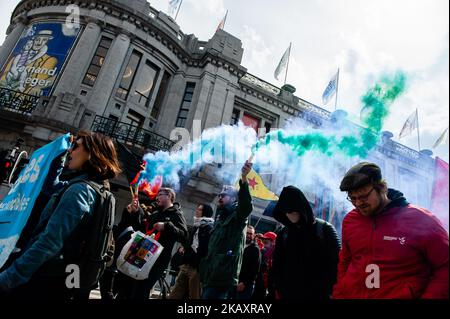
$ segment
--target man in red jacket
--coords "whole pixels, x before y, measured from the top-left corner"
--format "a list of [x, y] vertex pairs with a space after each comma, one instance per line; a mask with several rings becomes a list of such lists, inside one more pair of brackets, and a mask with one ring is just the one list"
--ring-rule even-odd
[[347, 199], [356, 207], [345, 216], [342, 228], [342, 248], [340, 252], [338, 270], [338, 278], [333, 291], [333, 298], [353, 299], [370, 298], [380, 299], [384, 298], [397, 299], [424, 298], [449, 299], [449, 236], [439, 220], [425, 209], [409, 204], [399, 191], [388, 189], [378, 166], [372, 163], [362, 162], [351, 168], [341, 182], [340, 189], [348, 193]]

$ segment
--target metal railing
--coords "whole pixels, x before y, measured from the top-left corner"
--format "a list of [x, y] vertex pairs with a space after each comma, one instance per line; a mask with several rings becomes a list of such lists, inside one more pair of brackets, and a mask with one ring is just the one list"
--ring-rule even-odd
[[9, 89], [8, 88], [0, 87], [0, 110], [6, 110], [22, 114], [30, 114], [34, 111], [37, 106], [39, 102], [39, 96], [31, 95]]
[[160, 151], [158, 150], [169, 151], [174, 144], [174, 142], [160, 135], [137, 126], [115, 120], [97, 115], [94, 119], [91, 129], [92, 131], [101, 133], [117, 140], [121, 142], [128, 143], [148, 149], [152, 151]]

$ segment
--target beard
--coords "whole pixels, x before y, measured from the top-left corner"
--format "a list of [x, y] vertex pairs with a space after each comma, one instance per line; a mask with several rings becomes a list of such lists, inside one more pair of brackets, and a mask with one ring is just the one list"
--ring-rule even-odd
[[374, 216], [380, 212], [385, 206], [385, 203], [381, 194], [377, 192], [377, 194], [378, 204], [373, 208], [367, 211], [363, 212], [359, 209], [360, 212], [364, 215], [368, 217], [370, 217]]

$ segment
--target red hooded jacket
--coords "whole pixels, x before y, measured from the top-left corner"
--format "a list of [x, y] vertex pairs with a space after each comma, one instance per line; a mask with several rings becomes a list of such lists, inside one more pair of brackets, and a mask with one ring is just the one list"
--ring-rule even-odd
[[[449, 296], [449, 236], [439, 220], [427, 210], [408, 204], [401, 192], [389, 189], [388, 196], [392, 201], [382, 212], [374, 217], [366, 217], [360, 214], [356, 209], [347, 214], [343, 221], [342, 232], [343, 243], [339, 258], [338, 273], [338, 278], [333, 290], [333, 298], [356, 299], [364, 299], [368, 298], [383, 299], [437, 298], [446, 300]], [[377, 272], [379, 276], [379, 286], [376, 282]]]

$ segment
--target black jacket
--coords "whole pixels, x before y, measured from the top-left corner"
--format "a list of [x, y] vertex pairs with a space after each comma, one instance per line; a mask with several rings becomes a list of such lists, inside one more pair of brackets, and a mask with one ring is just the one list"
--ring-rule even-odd
[[251, 244], [244, 249], [242, 264], [241, 269], [239, 276], [239, 282], [244, 283], [246, 287], [253, 284], [256, 280], [260, 268], [261, 260], [261, 255], [260, 250], [256, 243], [252, 242]]
[[[331, 295], [333, 286], [336, 280], [337, 274], [338, 255], [340, 248], [340, 241], [334, 227], [330, 224], [315, 217], [311, 208], [306, 198], [302, 192], [293, 186], [291, 196], [282, 200], [283, 192], [280, 196], [280, 205], [274, 209], [274, 218], [285, 226], [278, 234], [273, 259], [273, 267], [272, 271], [275, 288], [281, 295], [281, 299], [328, 299]], [[286, 210], [297, 211], [301, 213], [300, 223], [292, 224], [286, 216]]]
[[183, 263], [182, 262], [184, 255], [184, 253], [180, 253], [178, 250], [172, 257], [170, 263], [170, 270], [172, 275], [176, 275], [179, 273], [180, 267]]
[[[192, 227], [189, 233], [189, 240], [183, 244], [185, 249], [185, 253], [183, 257], [182, 264], [187, 264], [193, 267], [198, 269], [199, 264], [201, 259], [207, 255], [209, 240], [213, 227], [213, 223], [206, 223], [196, 227]], [[191, 246], [192, 245], [194, 236], [198, 229], [198, 243], [197, 252], [194, 251]]]
[[158, 241], [164, 248], [159, 257], [152, 268], [156, 268], [164, 270], [169, 265], [174, 244], [178, 242], [182, 243], [186, 241], [188, 236], [186, 221], [181, 210], [173, 206], [163, 211], [157, 211], [150, 215], [144, 212], [141, 208], [135, 213], [129, 213], [125, 210], [118, 228], [118, 233], [119, 233], [128, 226], [133, 226], [135, 231], [140, 231], [144, 233], [148, 230], [151, 230], [154, 224], [160, 222], [164, 222], [164, 229], [161, 233], [160, 237]]

